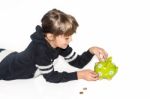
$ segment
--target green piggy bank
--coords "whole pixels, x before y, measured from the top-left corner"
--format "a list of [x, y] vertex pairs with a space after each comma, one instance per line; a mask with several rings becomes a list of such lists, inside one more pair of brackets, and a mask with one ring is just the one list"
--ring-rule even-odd
[[116, 73], [117, 73], [118, 69], [118, 67], [114, 64], [112, 62], [112, 57], [107, 58], [105, 61], [103, 61], [97, 62], [94, 67], [94, 71], [98, 74], [99, 74], [99, 79], [107, 79], [111, 80]]

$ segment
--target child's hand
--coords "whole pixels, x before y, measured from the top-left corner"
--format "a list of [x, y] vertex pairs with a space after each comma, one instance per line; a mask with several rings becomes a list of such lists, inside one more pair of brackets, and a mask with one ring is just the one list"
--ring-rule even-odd
[[108, 56], [107, 52], [103, 49], [98, 47], [93, 47], [89, 48], [90, 53], [94, 54], [95, 55], [96, 55], [99, 60], [106, 60]]
[[98, 73], [97, 75], [94, 71], [87, 69], [86, 70], [78, 71], [77, 74], [78, 79], [83, 79], [89, 81], [95, 81], [99, 79]]

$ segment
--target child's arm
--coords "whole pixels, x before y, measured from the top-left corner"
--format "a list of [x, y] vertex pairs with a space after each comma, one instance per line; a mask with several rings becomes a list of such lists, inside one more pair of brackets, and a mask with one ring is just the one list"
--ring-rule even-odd
[[79, 55], [75, 52], [74, 52], [72, 48], [68, 46], [66, 49], [62, 49], [60, 52], [60, 56], [61, 54], [64, 58], [69, 64], [78, 68], [82, 68], [91, 60], [94, 55], [96, 55], [99, 60], [105, 60], [108, 56], [108, 55], [104, 49], [98, 47], [94, 47], [88, 48], [90, 49], [86, 51], [81, 55]]
[[99, 60], [106, 60], [108, 56], [107, 52], [102, 48], [98, 47], [93, 47], [89, 48], [90, 53], [94, 54], [95, 55], [96, 55]]
[[67, 82], [67, 81], [76, 80], [78, 79], [77, 74], [77, 72], [73, 72], [69, 73], [65, 72], [61, 72], [55, 71], [53, 70], [52, 72], [45, 74], [43, 74], [43, 76], [46, 80], [46, 81], [54, 83]]
[[89, 81], [95, 81], [99, 79], [98, 77], [98, 73], [97, 75], [94, 71], [87, 69], [85, 70], [80, 71], [69, 73], [65, 72], [61, 72], [55, 71], [53, 70], [52, 72], [45, 74], [43, 74], [43, 75], [46, 80], [46, 81], [54, 83], [65, 82], [73, 80], [83, 79]]
[[91, 60], [94, 55], [95, 54], [90, 53], [90, 51], [89, 50], [84, 52], [84, 53], [81, 54], [83, 55], [79, 55], [75, 52], [74, 52], [72, 48], [68, 46], [66, 49], [61, 49], [60, 54], [60, 56], [61, 54], [64, 58], [69, 64], [78, 68], [82, 68]]

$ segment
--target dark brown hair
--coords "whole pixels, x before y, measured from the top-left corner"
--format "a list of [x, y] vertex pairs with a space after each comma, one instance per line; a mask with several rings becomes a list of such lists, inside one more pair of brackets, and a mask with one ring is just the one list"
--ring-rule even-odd
[[69, 36], [76, 32], [76, 30], [78, 26], [78, 24], [75, 18], [72, 16], [61, 11], [56, 9], [51, 9], [53, 10], [48, 11], [43, 17], [41, 21], [42, 22], [42, 26], [44, 33], [50, 33], [54, 34], [54, 36], [62, 35]]

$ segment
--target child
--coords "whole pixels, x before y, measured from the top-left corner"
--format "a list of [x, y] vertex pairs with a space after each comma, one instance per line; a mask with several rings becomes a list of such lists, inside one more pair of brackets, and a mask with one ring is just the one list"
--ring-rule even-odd
[[69, 44], [72, 39], [73, 32], [74, 33], [75, 33], [78, 26], [76, 19], [72, 16], [61, 11], [56, 9], [51, 9], [53, 10], [48, 11], [43, 17], [41, 21], [42, 25], [40, 26], [36, 26], [36, 32], [31, 35], [32, 42], [31, 40], [31, 42], [25, 50], [19, 53], [10, 51], [4, 49], [0, 49], [0, 79], [3, 80], [25, 79], [36, 77], [40, 75], [44, 75], [43, 76], [46, 80], [46, 81], [55, 83], [64, 82], [72, 80], [82, 79], [90, 81], [94, 81], [98, 80], [98, 76], [94, 71], [90, 70], [89, 69], [75, 72], [68, 73], [66, 72], [59, 72], [54, 70], [54, 67], [57, 61], [56, 61], [59, 55], [63, 56], [66, 61], [71, 65], [78, 68], [83, 68], [92, 58], [95, 54], [100, 60], [102, 59], [106, 59], [107, 57], [107, 53], [102, 48], [94, 47], [88, 48], [90, 49], [86, 51], [81, 55], [77, 55], [69, 45]]

